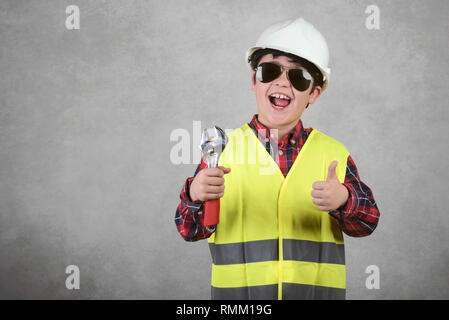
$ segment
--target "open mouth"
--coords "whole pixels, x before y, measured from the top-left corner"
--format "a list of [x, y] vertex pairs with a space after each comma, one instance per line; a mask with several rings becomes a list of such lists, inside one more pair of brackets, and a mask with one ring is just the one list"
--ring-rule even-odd
[[292, 100], [288, 97], [282, 94], [274, 93], [269, 96], [269, 99], [271, 103], [272, 107], [278, 110], [281, 110], [289, 106], [291, 101]]

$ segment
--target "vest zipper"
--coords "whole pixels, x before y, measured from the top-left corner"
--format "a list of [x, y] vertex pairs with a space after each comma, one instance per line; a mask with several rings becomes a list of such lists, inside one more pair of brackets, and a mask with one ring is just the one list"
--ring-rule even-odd
[[282, 300], [282, 291], [283, 269], [283, 243], [281, 217], [280, 205], [280, 201], [279, 201], [282, 190], [285, 180], [284, 180], [281, 185], [279, 193], [277, 206], [278, 210], [278, 216], [279, 244], [279, 255], [278, 270], [279, 274], [278, 287], [278, 300]]

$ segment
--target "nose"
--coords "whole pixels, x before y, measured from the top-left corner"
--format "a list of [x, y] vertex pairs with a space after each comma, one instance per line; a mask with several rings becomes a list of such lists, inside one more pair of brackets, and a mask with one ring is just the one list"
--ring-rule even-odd
[[274, 84], [280, 86], [284, 87], [288, 87], [290, 84], [290, 83], [287, 76], [287, 70], [282, 70], [282, 72], [280, 76], [276, 79], [275, 78]]

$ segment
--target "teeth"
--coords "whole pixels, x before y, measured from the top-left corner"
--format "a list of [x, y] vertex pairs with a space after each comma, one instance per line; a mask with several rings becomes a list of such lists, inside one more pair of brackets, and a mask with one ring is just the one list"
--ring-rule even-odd
[[286, 96], [282, 94], [278, 94], [274, 93], [276, 94], [271, 94], [270, 96], [275, 98], [286, 99], [284, 100], [289, 100], [291, 99]]

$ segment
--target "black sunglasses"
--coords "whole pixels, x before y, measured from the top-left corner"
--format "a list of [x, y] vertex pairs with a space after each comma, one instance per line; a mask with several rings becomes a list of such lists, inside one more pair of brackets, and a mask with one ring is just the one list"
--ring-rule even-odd
[[287, 70], [287, 77], [289, 81], [296, 90], [300, 91], [304, 91], [308, 89], [312, 79], [312, 76], [306, 70], [300, 69], [287, 69], [284, 67], [271, 62], [267, 62], [259, 65], [256, 69], [256, 73], [257, 79], [263, 83], [267, 83], [272, 81], [276, 79], [283, 73], [284, 69]]

